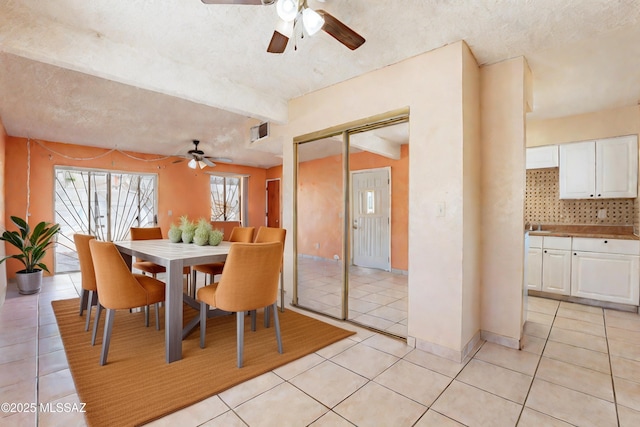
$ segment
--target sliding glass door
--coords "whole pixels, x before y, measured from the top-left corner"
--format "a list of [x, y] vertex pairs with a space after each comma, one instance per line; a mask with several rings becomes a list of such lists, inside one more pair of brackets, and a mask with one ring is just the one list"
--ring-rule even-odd
[[345, 183], [343, 147], [341, 138], [328, 138], [304, 143], [297, 145], [297, 221], [296, 232], [298, 278], [297, 285], [298, 304], [327, 315], [338, 318], [344, 318], [344, 244], [344, 187]]
[[407, 337], [408, 275], [407, 261], [408, 257], [408, 114], [403, 114], [329, 131], [315, 134], [296, 142], [295, 240], [297, 261], [295, 272], [294, 305], [401, 337]]
[[56, 167], [54, 171], [55, 221], [60, 224], [61, 229], [55, 251], [56, 272], [79, 271], [79, 266], [72, 234], [79, 233], [95, 235], [99, 240], [110, 241], [125, 240], [129, 238], [129, 231], [132, 226], [152, 226], [157, 223], [157, 174], [141, 174], [62, 167]]

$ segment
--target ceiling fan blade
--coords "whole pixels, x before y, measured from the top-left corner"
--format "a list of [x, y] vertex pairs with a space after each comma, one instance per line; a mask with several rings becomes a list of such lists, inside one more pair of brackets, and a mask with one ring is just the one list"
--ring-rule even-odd
[[352, 50], [356, 49], [365, 43], [365, 39], [346, 25], [324, 10], [319, 9], [315, 11], [324, 18], [325, 22], [322, 30], [329, 34], [348, 48]]
[[266, 52], [273, 53], [283, 53], [287, 45], [289, 38], [277, 31], [274, 32]]
[[[220, 5], [225, 4], [229, 4], [250, 5], [262, 5], [264, 1], [260, 0], [200, 0], [205, 4], [216, 4]], [[269, 2], [265, 2], [265, 4], [270, 4]]]
[[211, 167], [215, 167], [217, 165], [208, 159], [209, 158], [203, 157], [200, 161], [204, 162], [207, 166]]

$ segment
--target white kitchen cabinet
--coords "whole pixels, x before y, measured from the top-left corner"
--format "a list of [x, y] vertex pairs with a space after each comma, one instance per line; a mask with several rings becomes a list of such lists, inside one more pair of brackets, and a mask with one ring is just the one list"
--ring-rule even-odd
[[565, 295], [570, 295], [571, 287], [571, 237], [539, 236], [530, 236], [529, 246], [527, 260], [527, 289], [531, 290], [548, 292]]
[[638, 155], [637, 135], [626, 136], [565, 144], [561, 144], [559, 148], [559, 187], [560, 199], [621, 198], [633, 198], [637, 196]]
[[542, 248], [542, 291], [564, 295], [570, 295], [571, 291], [571, 251], [572, 239], [569, 237], [544, 236]]
[[543, 260], [542, 255], [542, 248], [534, 248], [530, 247], [528, 251], [527, 262], [527, 289], [539, 291], [543, 290], [542, 289], [542, 264]]
[[558, 145], [550, 145], [548, 146], [532, 147], [526, 149], [526, 169], [536, 169], [543, 168], [558, 167]]
[[565, 144], [560, 145], [559, 152], [559, 199], [580, 199], [593, 198], [595, 195], [595, 141]]
[[571, 251], [565, 250], [543, 249], [542, 260], [543, 269], [542, 270], [542, 291], [564, 295], [571, 295], [571, 264], [572, 266]]
[[624, 304], [639, 305], [640, 283], [640, 241], [628, 240], [602, 239], [574, 238], [571, 269], [571, 295], [581, 297]]
[[638, 157], [637, 137], [634, 135], [596, 141], [596, 197], [609, 198], [633, 198], [637, 196]]
[[528, 290], [542, 291], [542, 244], [543, 240], [542, 236], [534, 236], [528, 235], [528, 242], [527, 263], [526, 270], [527, 278], [526, 286]]

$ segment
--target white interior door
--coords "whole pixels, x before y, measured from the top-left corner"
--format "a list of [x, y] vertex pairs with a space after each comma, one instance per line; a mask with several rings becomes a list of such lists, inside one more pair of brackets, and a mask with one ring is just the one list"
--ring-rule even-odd
[[351, 177], [352, 199], [352, 263], [357, 266], [375, 268], [390, 271], [390, 168], [353, 171]]

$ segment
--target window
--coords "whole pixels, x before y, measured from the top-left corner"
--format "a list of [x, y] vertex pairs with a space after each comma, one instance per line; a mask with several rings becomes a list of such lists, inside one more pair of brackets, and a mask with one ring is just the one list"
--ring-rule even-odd
[[212, 175], [210, 179], [211, 205], [211, 221], [243, 221], [243, 181], [242, 177], [234, 176], [222, 176]]
[[125, 240], [129, 238], [129, 231], [131, 226], [154, 226], [157, 221], [157, 174], [145, 174], [125, 173], [101, 170], [77, 169], [65, 167], [56, 167], [54, 171], [55, 213], [55, 221], [61, 225], [61, 229], [55, 251], [56, 272], [79, 271], [79, 266], [72, 234], [79, 233], [95, 235], [99, 240], [110, 241]]

